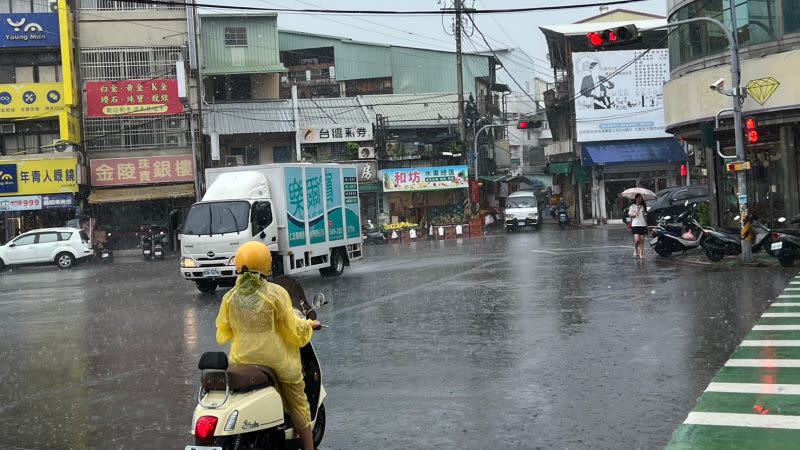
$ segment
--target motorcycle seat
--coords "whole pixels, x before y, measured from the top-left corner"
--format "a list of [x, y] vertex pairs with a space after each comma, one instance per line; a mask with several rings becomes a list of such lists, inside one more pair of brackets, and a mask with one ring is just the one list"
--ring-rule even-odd
[[225, 377], [227, 371], [228, 378], [228, 386], [231, 391], [247, 391], [266, 387], [273, 386], [277, 383], [277, 377], [273, 370], [264, 366], [237, 364], [231, 364], [226, 371], [224, 370], [207, 370], [203, 372], [202, 379], [202, 386], [205, 391], [216, 390], [226, 390]]

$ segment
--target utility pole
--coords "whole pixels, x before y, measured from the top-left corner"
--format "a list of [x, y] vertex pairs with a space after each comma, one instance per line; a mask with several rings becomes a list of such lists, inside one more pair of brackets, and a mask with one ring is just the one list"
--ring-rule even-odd
[[[702, 22], [710, 23], [721, 29], [728, 41], [731, 61], [731, 77], [732, 87], [730, 92], [723, 92], [732, 97], [732, 108], [734, 120], [734, 132], [737, 161], [745, 161], [744, 136], [742, 125], [742, 118], [741, 103], [744, 97], [740, 85], [740, 75], [741, 75], [736, 23], [734, 0], [728, 0], [731, 7], [731, 20], [734, 30], [732, 31], [719, 20], [708, 17], [698, 17], [671, 22], [666, 25], [650, 28], [655, 29], [671, 28], [688, 24]], [[745, 171], [737, 171], [738, 199], [741, 223], [743, 228], [748, 213], [747, 202], [747, 183]], [[752, 251], [750, 239], [741, 239], [741, 252], [743, 262], [752, 262]]]
[[462, 0], [454, 0], [455, 16], [455, 29], [456, 51], [457, 73], [458, 103], [458, 141], [463, 147], [466, 141], [466, 136], [464, 110], [464, 92], [462, 62], [462, 49], [461, 45], [462, 29], [462, 21], [461, 17], [462, 7]]

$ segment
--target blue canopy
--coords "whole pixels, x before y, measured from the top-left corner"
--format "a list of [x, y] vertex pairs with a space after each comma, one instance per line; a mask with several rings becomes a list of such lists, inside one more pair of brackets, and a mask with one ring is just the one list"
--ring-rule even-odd
[[644, 140], [600, 142], [586, 143], [582, 145], [582, 165], [585, 166], [633, 163], [683, 162], [688, 159], [680, 143], [671, 137], [664, 139], [654, 139]]

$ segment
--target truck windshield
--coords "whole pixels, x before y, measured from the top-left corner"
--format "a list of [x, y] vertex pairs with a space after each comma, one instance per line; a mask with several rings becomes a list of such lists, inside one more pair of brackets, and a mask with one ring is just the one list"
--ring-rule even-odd
[[226, 202], [199, 203], [192, 206], [187, 217], [186, 222], [183, 228], [183, 234], [190, 234], [197, 235], [231, 233], [243, 231], [249, 226], [250, 203], [245, 201], [230, 201]]
[[507, 199], [506, 208], [528, 208], [536, 206], [536, 201], [534, 197], [512, 197]]

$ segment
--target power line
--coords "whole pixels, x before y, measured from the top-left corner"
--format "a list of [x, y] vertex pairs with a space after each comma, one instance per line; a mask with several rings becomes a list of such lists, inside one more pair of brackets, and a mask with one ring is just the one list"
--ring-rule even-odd
[[[332, 14], [353, 16], [358, 15], [411, 15], [415, 16], [426, 15], [438, 15], [444, 13], [450, 13], [455, 14], [455, 10], [451, 9], [433, 10], [352, 10], [330, 9], [310, 9], [273, 8], [245, 6], [225, 5], [205, 3], [177, 2], [166, 0], [116, 0], [121, 3], [127, 3], [157, 5], [166, 5], [170, 6], [181, 5], [206, 8], [247, 11], [273, 12], [291, 14]], [[500, 14], [558, 10], [591, 7], [608, 6], [641, 2], [646, 0], [612, 0], [612, 1], [581, 4], [558, 5], [518, 8], [484, 9], [470, 9], [464, 11], [470, 14]]]

